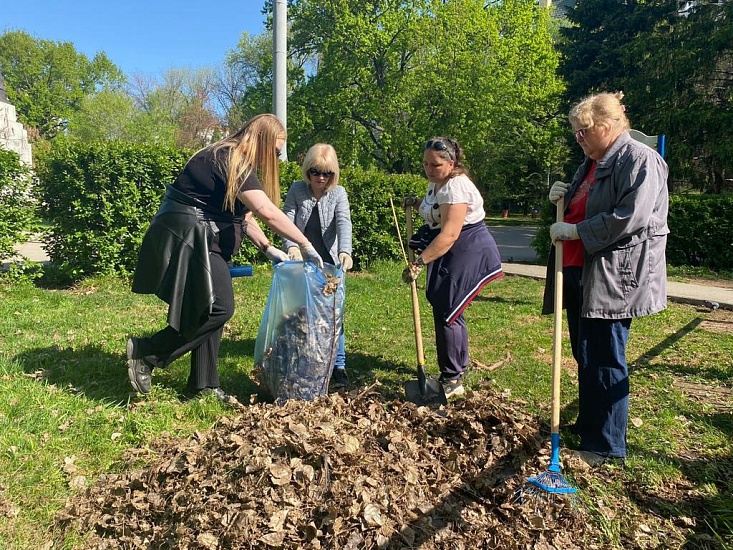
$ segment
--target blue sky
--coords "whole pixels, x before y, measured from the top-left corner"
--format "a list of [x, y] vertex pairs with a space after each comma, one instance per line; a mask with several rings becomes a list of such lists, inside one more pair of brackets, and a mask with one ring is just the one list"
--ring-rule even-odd
[[170, 68], [194, 68], [220, 65], [228, 51], [235, 48], [243, 31], [258, 35], [264, 28], [265, 17], [261, 13], [265, 0], [218, 0], [207, 2], [184, 0], [7, 0], [0, 10], [0, 32], [11, 30], [24, 30], [36, 38], [73, 43], [77, 51], [91, 58], [97, 51], [104, 51], [110, 60], [128, 75], [135, 73], [158, 75]]

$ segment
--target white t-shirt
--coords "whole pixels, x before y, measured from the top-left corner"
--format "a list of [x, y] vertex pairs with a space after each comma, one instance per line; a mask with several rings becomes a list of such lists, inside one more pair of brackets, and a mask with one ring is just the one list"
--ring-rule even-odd
[[483, 208], [483, 198], [473, 182], [465, 175], [458, 175], [448, 180], [442, 188], [435, 192], [435, 182], [429, 182], [429, 187], [426, 194], [421, 203], [419, 213], [428, 225], [433, 229], [439, 228], [441, 224], [439, 206], [443, 204], [468, 204], [464, 225], [477, 223], [485, 220], [485, 212]]

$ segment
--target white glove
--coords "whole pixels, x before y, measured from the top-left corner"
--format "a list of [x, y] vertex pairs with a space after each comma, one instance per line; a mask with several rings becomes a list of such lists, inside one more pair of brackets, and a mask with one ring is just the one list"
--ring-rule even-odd
[[566, 194], [571, 184], [560, 181], [555, 181], [552, 186], [549, 192], [549, 199], [554, 205], [561, 198]]
[[313, 246], [309, 241], [307, 243], [300, 245], [300, 251], [302, 255], [304, 261], [308, 261], [313, 263], [318, 266], [319, 269], [323, 269], [324, 264], [322, 259]]
[[576, 224], [574, 224], [563, 222], [556, 222], [550, 226], [550, 236], [552, 241], [554, 242], [558, 240], [577, 240], [579, 237]]
[[288, 248], [287, 253], [288, 258], [292, 261], [303, 261], [303, 257], [301, 253], [299, 248], [296, 246], [292, 246]]
[[342, 252], [338, 256], [340, 264], [345, 272], [351, 270], [353, 266], [353, 261], [351, 257], [348, 253]]
[[274, 245], [269, 245], [264, 252], [267, 258], [271, 260], [275, 264], [288, 260], [288, 255], [279, 249], [273, 246]]

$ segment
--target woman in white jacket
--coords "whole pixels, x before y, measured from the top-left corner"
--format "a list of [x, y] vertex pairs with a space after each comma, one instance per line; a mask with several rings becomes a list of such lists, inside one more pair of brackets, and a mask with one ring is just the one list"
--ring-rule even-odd
[[[284, 213], [310, 240], [325, 262], [335, 265], [340, 264], [345, 272], [353, 268], [352, 253], [352, 226], [349, 203], [346, 191], [339, 183], [339, 166], [336, 151], [331, 145], [319, 143], [312, 146], [308, 151], [302, 165], [303, 180], [299, 180], [293, 183], [285, 198]], [[342, 329], [338, 342], [331, 385], [345, 385], [348, 381], [346, 373], [345, 343], [342, 323]], [[298, 245], [286, 238], [283, 244], [290, 260], [300, 261], [303, 259]]]

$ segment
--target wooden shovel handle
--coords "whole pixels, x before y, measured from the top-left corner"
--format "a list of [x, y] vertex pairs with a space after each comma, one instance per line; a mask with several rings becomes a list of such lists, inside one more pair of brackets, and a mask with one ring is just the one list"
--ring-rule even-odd
[[[421, 329], [421, 324], [419, 306], [419, 300], [416, 282], [412, 281], [410, 284], [411, 288], [411, 292], [413, 319], [418, 366], [424, 366], [425, 361]], [[412, 206], [405, 206], [407, 239], [409, 240], [413, 233]], [[414, 252], [408, 245], [408, 259], [410, 263], [414, 260]]]

